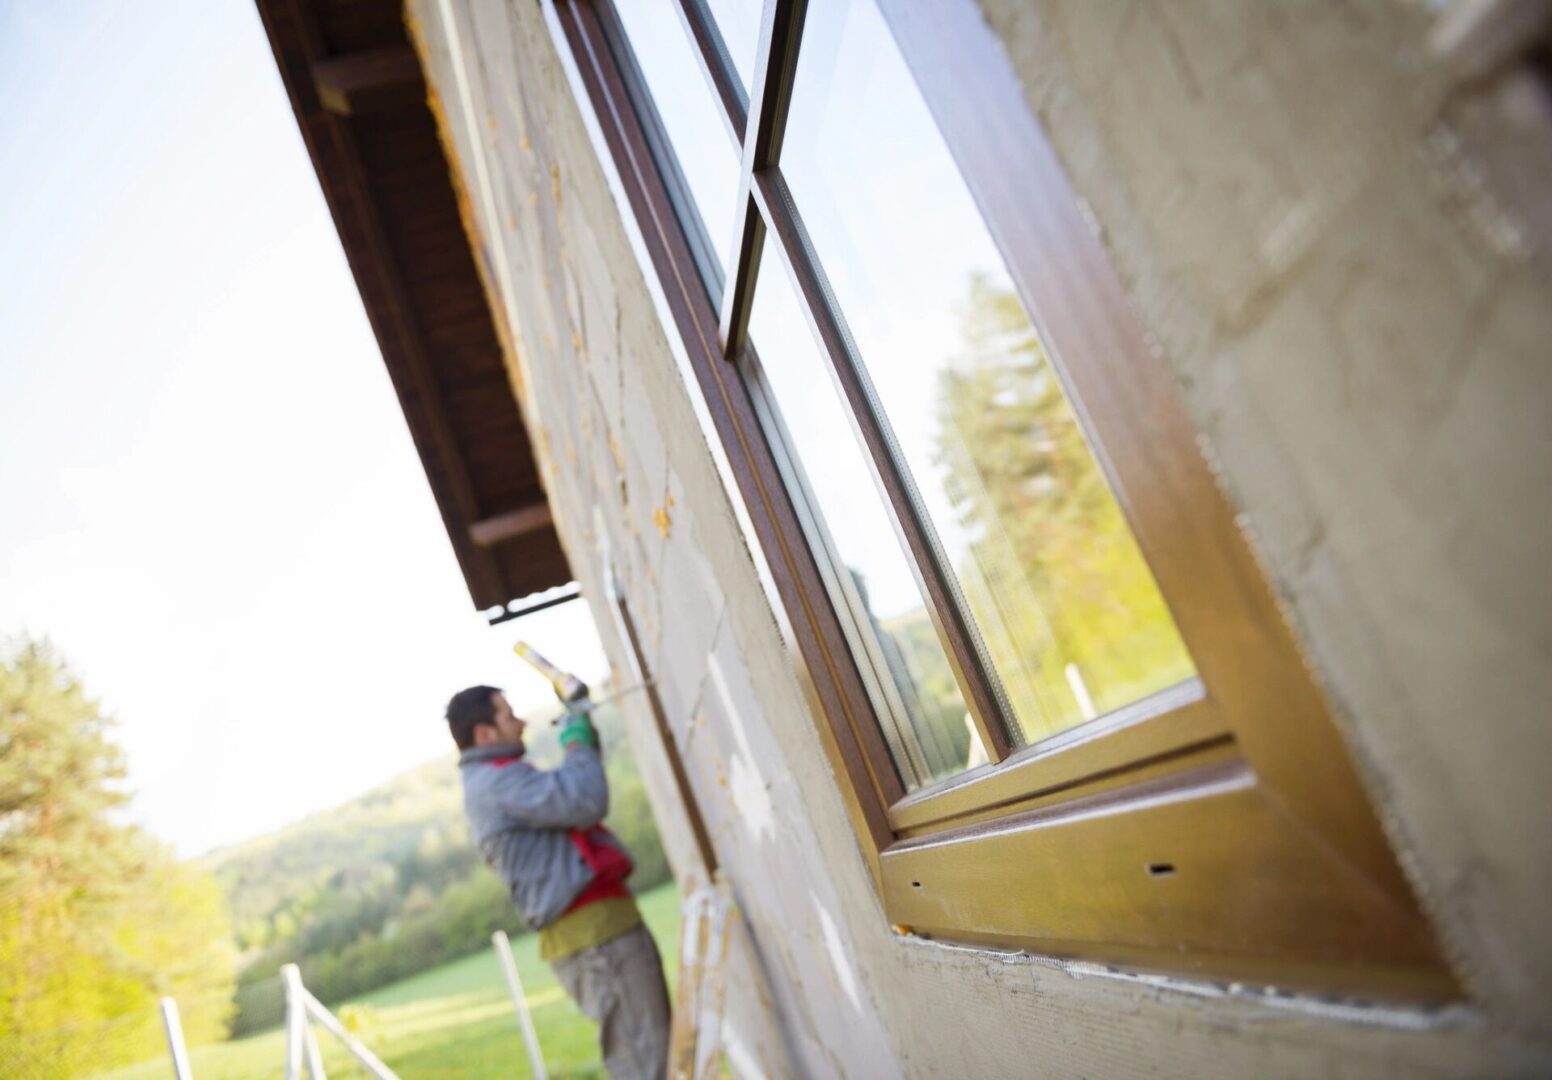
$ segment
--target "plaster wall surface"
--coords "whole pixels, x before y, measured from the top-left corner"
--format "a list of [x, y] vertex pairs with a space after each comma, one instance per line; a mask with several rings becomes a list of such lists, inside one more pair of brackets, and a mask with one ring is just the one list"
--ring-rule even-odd
[[[1410, 16], [1309, 0], [1273, 40], [1242, 5], [1165, 5], [986, 2], [986, 8], [1169, 364], [1337, 705], [1390, 829], [1472, 984], [1475, 1003], [1434, 1013], [1333, 1006], [896, 937], [887, 926], [761, 577], [764, 571], [701, 423], [702, 411], [633, 248], [629, 208], [617, 202], [539, 5], [528, 0], [411, 0], [409, 6], [491, 291], [511, 332], [511, 363], [560, 533], [619, 672], [634, 670], [608, 601], [612, 576], [637, 624], [674, 740], [665, 748], [648, 714], [634, 706], [631, 737], [681, 879], [696, 862], [665, 754], [678, 753], [750, 929], [728, 1018], [747, 1046], [768, 1046], [757, 1017], [775, 1017], [791, 1058], [762, 1057], [768, 1070], [809, 1076], [1530, 1075], [1552, 1064], [1533, 1027], [1545, 1004], [1547, 936], [1534, 927], [1532, 899], [1552, 885], [1534, 769], [1549, 756], [1541, 702], [1549, 699], [1545, 534], [1547, 369], [1538, 359], [1552, 316], [1532, 270], [1475, 237], [1430, 173], [1415, 61], [1404, 58]], [[1180, 33], [1202, 40], [1189, 79], [1181, 69]], [[1342, 106], [1306, 109], [1306, 95], [1330, 93]]]

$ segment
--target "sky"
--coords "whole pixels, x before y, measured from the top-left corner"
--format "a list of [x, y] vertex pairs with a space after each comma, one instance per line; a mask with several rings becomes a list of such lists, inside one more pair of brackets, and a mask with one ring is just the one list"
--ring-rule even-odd
[[0, 0], [0, 636], [48, 637], [117, 723], [114, 736], [127, 752], [132, 817], [186, 857], [254, 835], [338, 803], [398, 772], [452, 751], [440, 711], [451, 693], [474, 682], [505, 686], [520, 712], [554, 708], [546, 685], [509, 653], [519, 636], [595, 684], [607, 669], [584, 605], [576, 602], [494, 629], [474, 613], [252, 5], [244, 0]]

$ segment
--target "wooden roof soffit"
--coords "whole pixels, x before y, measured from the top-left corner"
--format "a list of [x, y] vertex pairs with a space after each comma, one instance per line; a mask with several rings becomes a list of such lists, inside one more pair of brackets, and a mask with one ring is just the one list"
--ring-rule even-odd
[[537, 471], [530, 441], [509, 382], [492, 312], [460, 220], [454, 184], [427, 100], [427, 88], [396, 0], [256, 0], [283, 82], [475, 607], [508, 611], [521, 598], [571, 582], [571, 575]]

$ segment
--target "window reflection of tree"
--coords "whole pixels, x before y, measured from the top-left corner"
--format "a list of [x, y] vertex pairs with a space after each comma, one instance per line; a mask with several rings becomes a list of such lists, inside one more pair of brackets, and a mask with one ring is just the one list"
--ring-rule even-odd
[[[852, 490], [860, 481], [843, 467], [827, 488], [815, 487], [809, 471], [829, 465], [828, 448], [811, 416], [798, 412], [804, 422], [794, 426], [788, 412], [771, 410], [763, 415], [775, 434], [774, 444], [789, 451], [783, 462], [788, 481], [810, 513], [804, 528], [821, 558], [822, 570], [845, 622], [845, 631], [861, 671], [872, 689], [881, 733], [907, 790], [963, 769], [966, 756], [965, 704], [927, 613], [920, 603], [903, 613], [880, 618], [874, 610], [861, 563], [867, 563], [894, 586], [882, 589], [892, 607], [901, 603], [899, 578], [910, 573], [880, 513], [849, 516], [841, 499], [869, 499], [869, 490]], [[777, 396], [758, 355], [750, 348], [742, 358], [746, 377], [760, 389], [757, 408]], [[794, 393], [787, 403], [800, 409], [807, 403]], [[878, 562], [896, 558], [898, 566], [880, 567]], [[944, 725], [943, 716], [958, 717], [954, 725]], [[848, 562], [842, 551], [853, 553], [858, 563]], [[757, 303], [753, 319], [759, 323], [762, 310]], [[765, 337], [775, 336], [767, 323]], [[844, 548], [836, 536], [849, 539]], [[805, 437], [795, 440], [794, 429]]]
[[926, 781], [962, 771], [967, 758], [970, 738], [961, 718], [965, 710], [952, 672], [947, 663], [925, 608], [918, 608], [882, 621], [873, 610], [863, 574], [856, 567], [848, 567], [852, 585], [895, 690], [894, 696], [909, 723], [900, 733], [910, 743], [907, 752]]
[[955, 570], [1026, 738], [1031, 741], [1082, 722], [1080, 706], [1069, 684], [1068, 665], [1076, 665], [1101, 714], [1191, 675], [1190, 663], [1148, 569], [1017, 296], [977, 274], [971, 281], [961, 313], [964, 354], [940, 375], [936, 463], [969, 545], [955, 554]]

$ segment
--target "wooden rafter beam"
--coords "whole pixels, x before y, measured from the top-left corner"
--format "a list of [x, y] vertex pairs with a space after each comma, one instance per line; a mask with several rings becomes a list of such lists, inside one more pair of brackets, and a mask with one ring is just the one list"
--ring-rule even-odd
[[311, 63], [310, 69], [320, 102], [329, 112], [346, 117], [382, 111], [418, 103], [424, 99], [425, 89], [419, 62], [412, 48], [406, 44], [317, 60]]
[[552, 525], [553, 515], [547, 502], [539, 502], [474, 522], [468, 529], [470, 538], [479, 547], [488, 548]]

